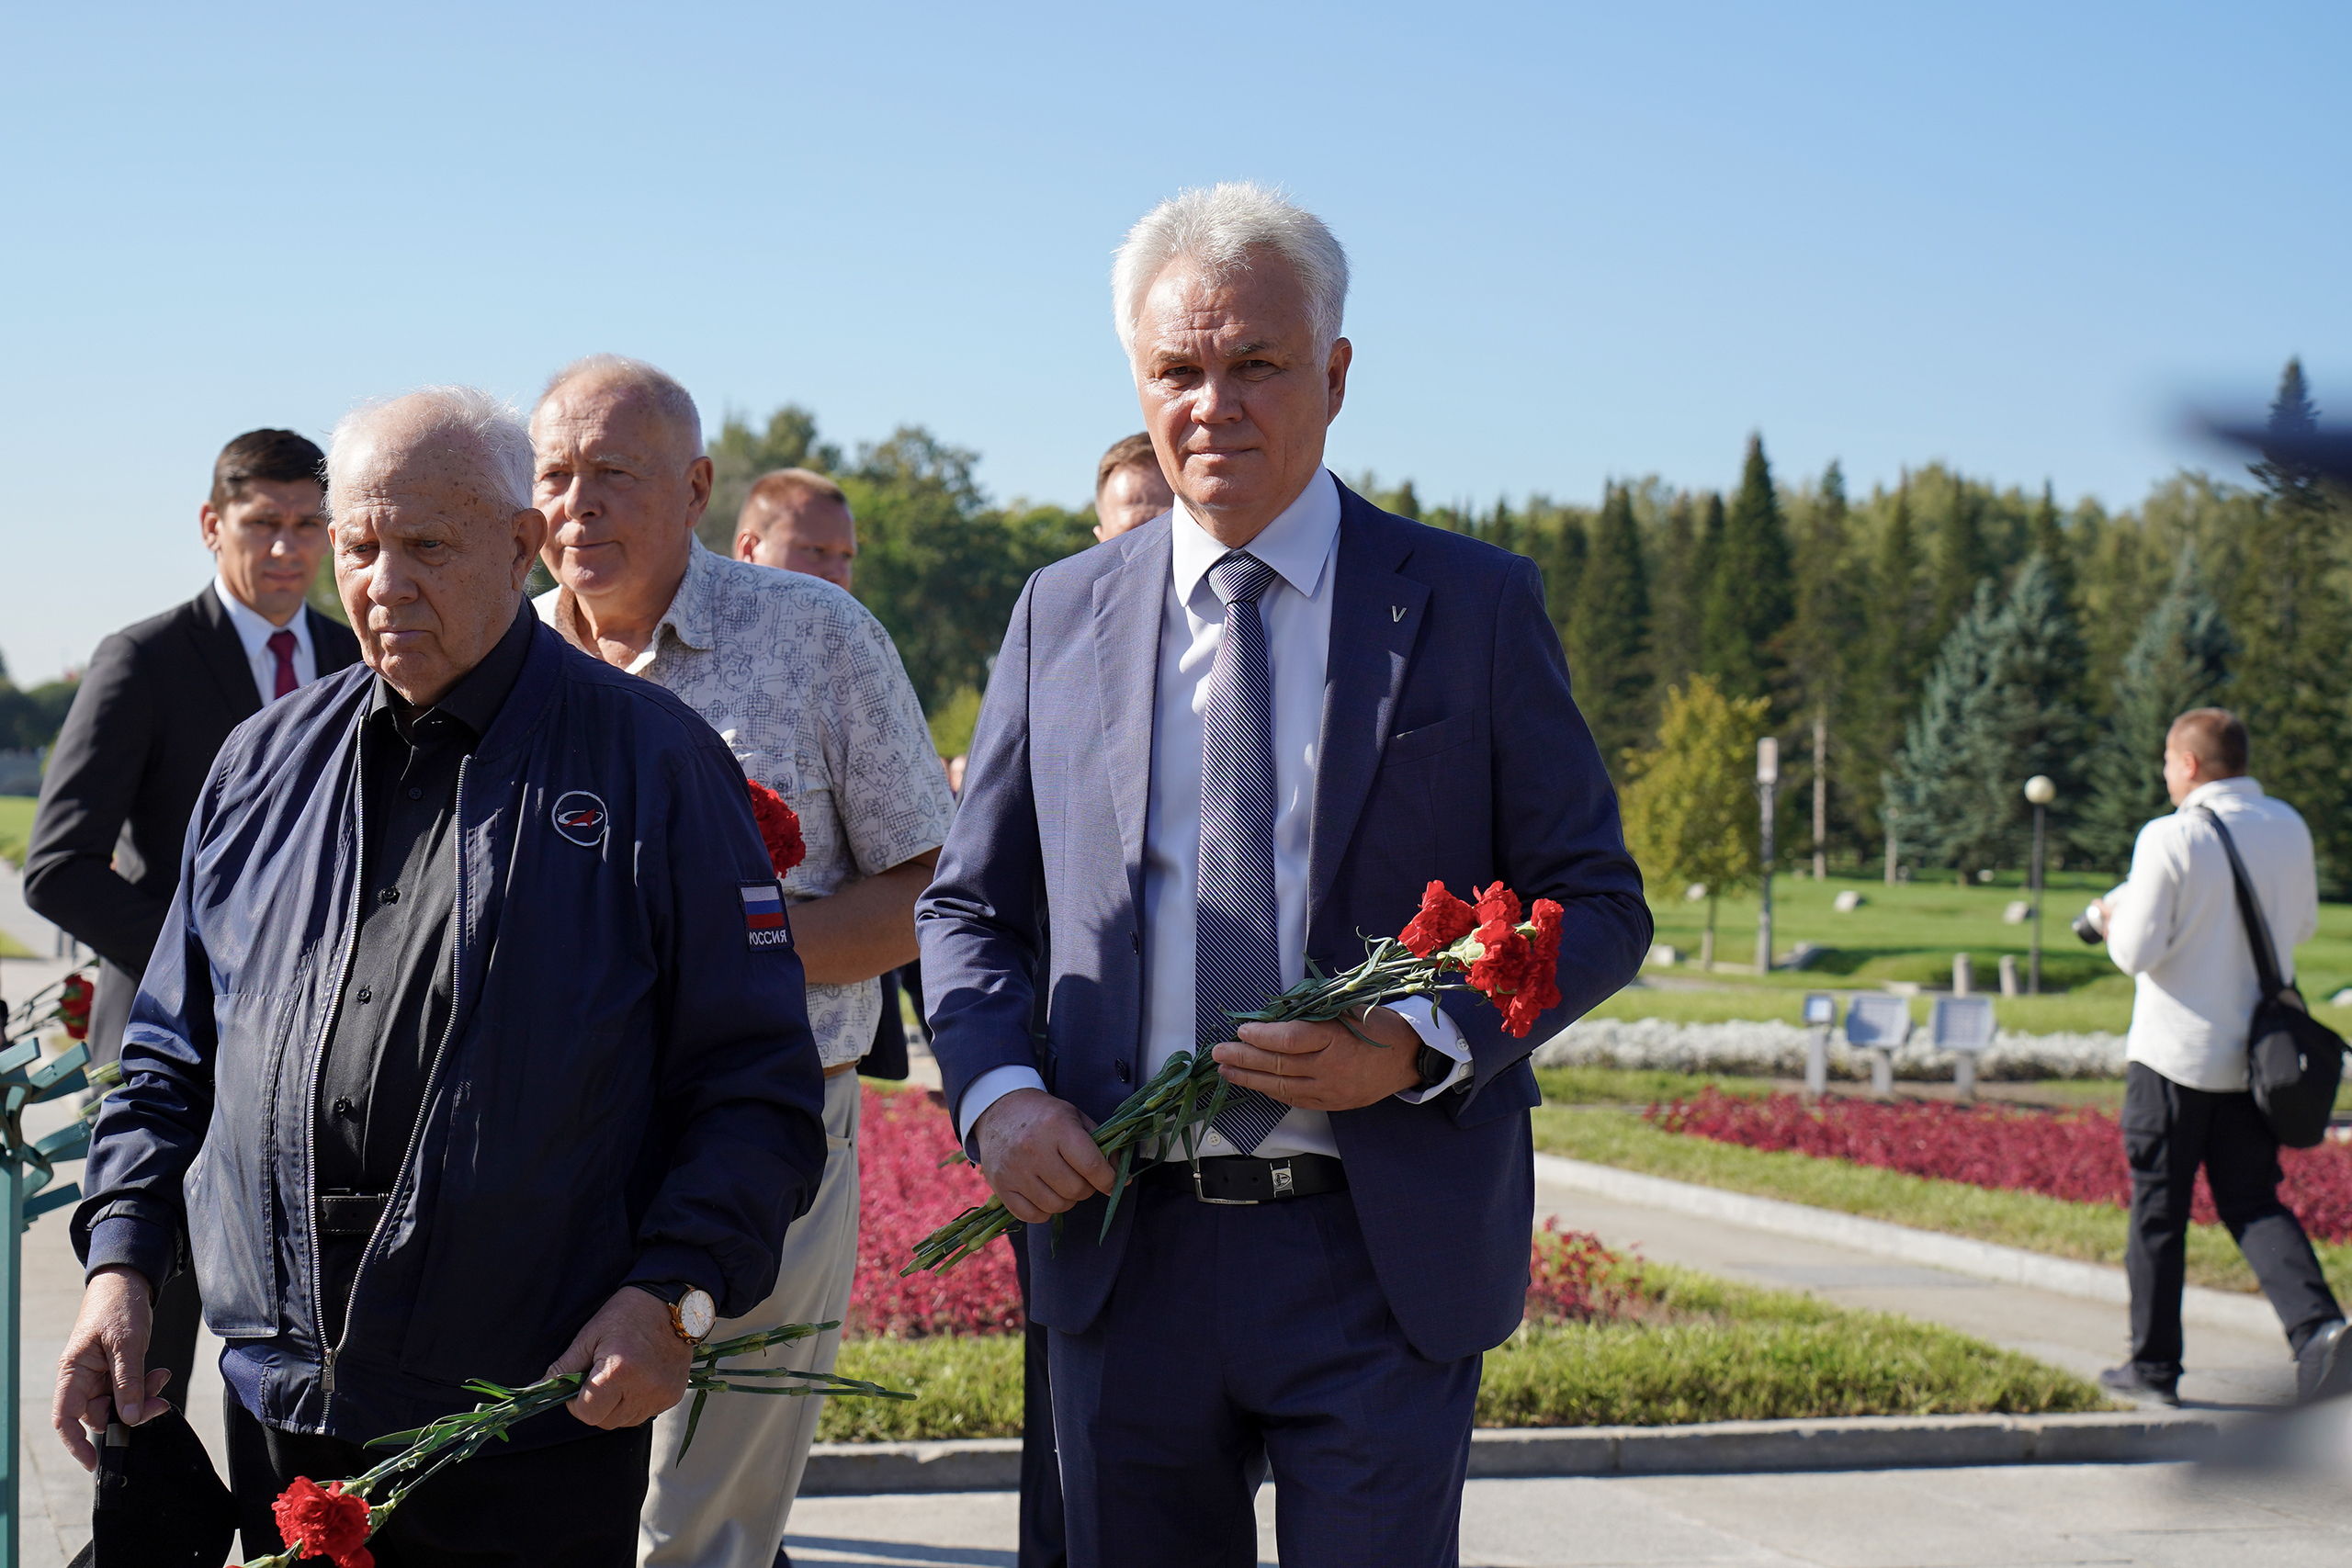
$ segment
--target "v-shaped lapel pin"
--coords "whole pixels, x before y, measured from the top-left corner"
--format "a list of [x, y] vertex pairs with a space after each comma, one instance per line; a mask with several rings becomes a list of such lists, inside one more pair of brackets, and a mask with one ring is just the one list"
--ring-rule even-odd
[[1401, 623], [1407, 612], [1406, 607], [1392, 605], [1392, 624]]

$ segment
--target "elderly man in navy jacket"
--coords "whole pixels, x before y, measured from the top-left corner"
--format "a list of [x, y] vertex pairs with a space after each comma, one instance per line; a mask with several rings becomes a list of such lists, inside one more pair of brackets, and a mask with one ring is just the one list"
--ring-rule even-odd
[[122, 1055], [125, 1083], [98, 1121], [74, 1231], [89, 1271], [83, 1309], [63, 1359], [54, 1419], [70, 1450], [91, 1463], [85, 1427], [149, 1417], [160, 1388], [141, 1366], [151, 1295], [176, 1268], [175, 1237], [189, 1235], [210, 1328], [226, 1342], [230, 1460], [247, 1557], [279, 1549], [268, 1503], [298, 1474], [323, 1482], [367, 1467], [366, 1440], [472, 1405], [469, 1377], [518, 1385], [556, 1371], [588, 1374], [577, 1399], [418, 1490], [378, 1538], [387, 1564], [505, 1562], [621, 1568], [632, 1561], [651, 1418], [682, 1397], [692, 1345], [718, 1314], [745, 1312], [772, 1290], [781, 1241], [822, 1170], [821, 1086], [797, 954], [772, 913], [781, 901], [737, 764], [710, 728], [670, 694], [581, 655], [536, 622], [520, 592], [546, 527], [530, 502], [531, 446], [513, 413], [479, 392], [442, 388], [359, 412], [336, 430], [327, 466], [338, 585], [368, 662], [275, 704], [231, 735], [199, 798], [167, 928], [135, 1002]]
[[[1348, 263], [1321, 221], [1265, 189], [1226, 185], [1164, 202], [1133, 231], [1114, 269], [1114, 313], [1175, 512], [1037, 573], [1020, 598], [981, 710], [960, 812], [919, 915], [929, 1008], [950, 1103], [987, 1179], [1027, 1231], [1035, 1316], [1048, 1325], [1071, 1564], [1197, 1568], [1257, 1562], [1250, 1479], [1271, 1464], [1284, 1564], [1453, 1563], [1480, 1356], [1521, 1319], [1532, 1216], [1530, 1046], [1634, 976], [1652, 926], [1531, 561], [1379, 512], [1322, 468], [1324, 431], [1341, 405], [1352, 349], [1340, 333]], [[1399, 931], [1431, 878], [1461, 890], [1497, 880], [1566, 907], [1557, 1007], [1522, 1041], [1478, 998], [1410, 998], [1354, 1024], [1231, 1025], [1315, 962], [1329, 971], [1363, 958], [1362, 934]], [[1194, 1175], [1180, 1161], [1150, 1171], [1098, 1243], [1112, 1173], [1087, 1131], [1176, 1051], [1212, 1043], [1234, 1094]], [[1040, 1072], [1030, 1026], [1042, 995], [1050, 1052]]]

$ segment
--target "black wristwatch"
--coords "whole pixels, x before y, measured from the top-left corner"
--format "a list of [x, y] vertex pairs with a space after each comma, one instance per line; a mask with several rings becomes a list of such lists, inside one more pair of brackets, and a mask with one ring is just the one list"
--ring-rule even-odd
[[1420, 1089], [1425, 1090], [1442, 1081], [1453, 1071], [1456, 1065], [1455, 1059], [1424, 1043], [1419, 1048], [1416, 1059]]

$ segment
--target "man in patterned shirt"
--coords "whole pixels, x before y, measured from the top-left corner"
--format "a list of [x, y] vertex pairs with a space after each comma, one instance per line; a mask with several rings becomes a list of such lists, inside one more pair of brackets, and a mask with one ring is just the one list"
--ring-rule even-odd
[[[952, 807], [921, 708], [888, 633], [847, 592], [817, 578], [726, 559], [704, 548], [694, 534], [713, 483], [695, 404], [681, 385], [650, 365], [596, 355], [558, 371], [533, 411], [537, 504], [549, 523], [545, 559], [560, 586], [536, 601], [540, 615], [580, 649], [668, 688], [717, 729], [752, 777], [777, 791], [798, 813], [808, 857], [784, 881], [797, 942], [807, 974], [808, 1014], [826, 1069], [827, 1167], [813, 1207], [787, 1234], [775, 1296], [719, 1334], [844, 1316], [857, 1254], [856, 1062], [874, 1038], [881, 998], [876, 976], [916, 956], [912, 910], [945, 837]], [[684, 1463], [676, 1462], [684, 1410], [661, 1419], [641, 1524], [639, 1563], [718, 1568], [770, 1568], [777, 1554], [819, 1414], [819, 1399], [743, 1399], [709, 1402]], [[838, 1330], [775, 1353], [775, 1364], [831, 1369], [839, 1345]]]

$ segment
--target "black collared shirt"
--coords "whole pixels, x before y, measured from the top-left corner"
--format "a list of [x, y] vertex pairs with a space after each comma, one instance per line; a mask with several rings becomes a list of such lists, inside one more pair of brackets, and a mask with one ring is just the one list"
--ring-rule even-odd
[[[362, 831], [357, 933], [317, 1080], [316, 1186], [320, 1192], [390, 1193], [420, 1116], [434, 1056], [447, 1029], [453, 996], [458, 792], [462, 761], [473, 752], [506, 700], [522, 669], [537, 621], [526, 604], [498, 644], [432, 708], [414, 709], [379, 676], [358, 742]], [[339, 1338], [343, 1311], [366, 1241], [365, 1236], [328, 1236], [322, 1245], [330, 1343]]]

